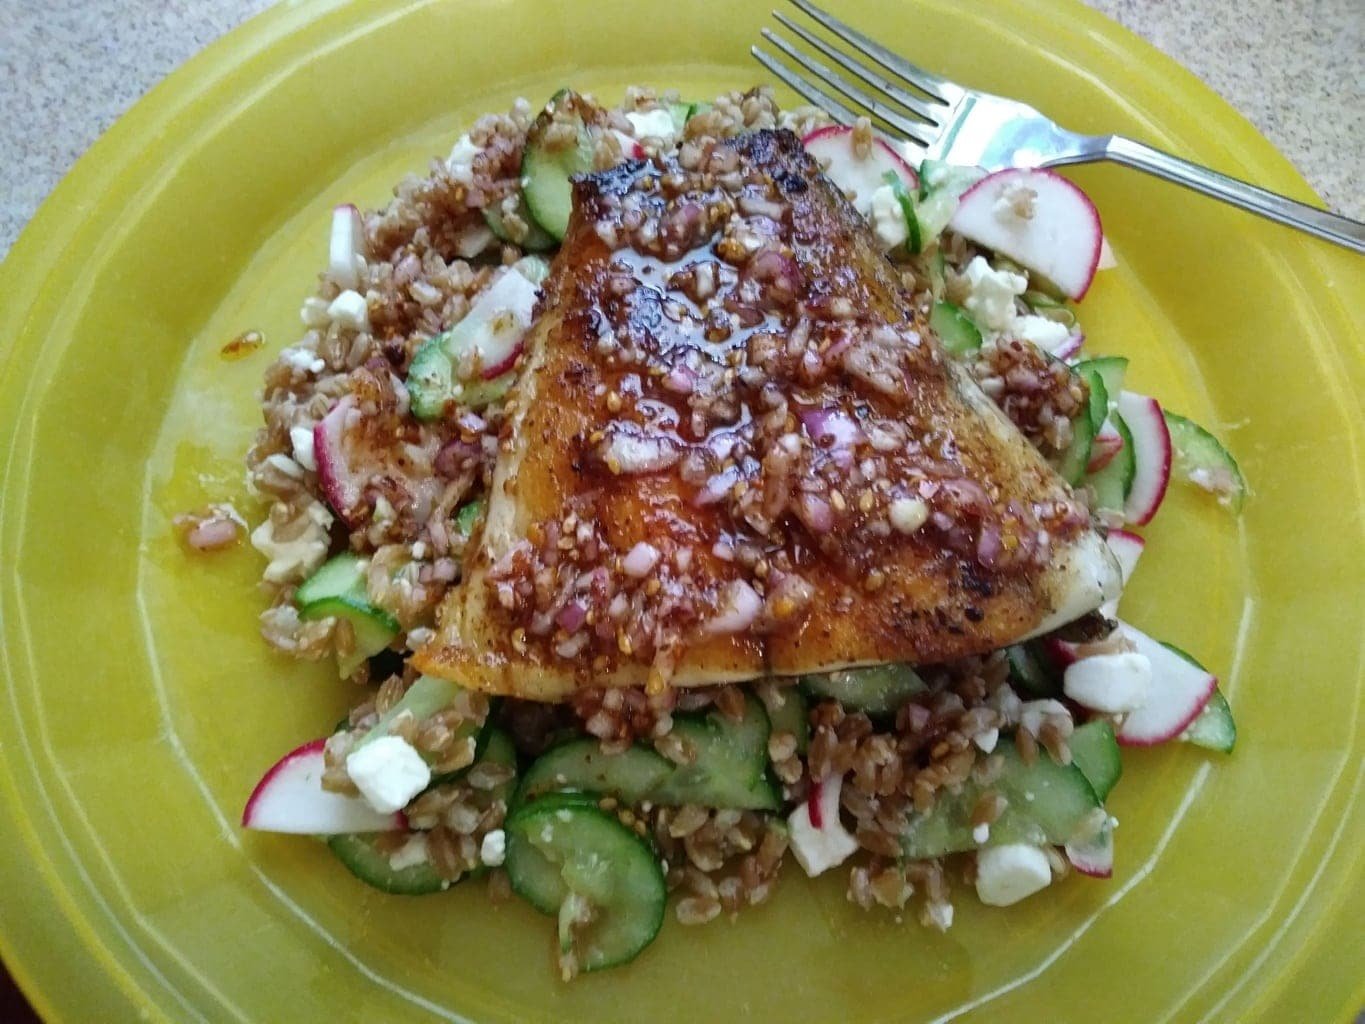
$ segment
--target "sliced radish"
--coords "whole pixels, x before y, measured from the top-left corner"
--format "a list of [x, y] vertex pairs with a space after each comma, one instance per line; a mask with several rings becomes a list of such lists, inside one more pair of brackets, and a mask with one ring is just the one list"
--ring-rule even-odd
[[1128, 531], [1116, 529], [1109, 531], [1105, 538], [1106, 544], [1114, 554], [1120, 568], [1122, 583], [1126, 586], [1141, 555], [1145, 548], [1145, 540], [1138, 535]]
[[242, 816], [242, 826], [255, 830], [295, 834], [328, 835], [390, 831], [405, 828], [407, 823], [401, 813], [383, 814], [376, 811], [361, 797], [335, 793], [323, 789], [321, 783], [324, 767], [324, 739], [317, 739], [289, 753], [267, 771], [251, 793]]
[[914, 169], [885, 142], [874, 137], [867, 156], [859, 157], [854, 150], [852, 128], [835, 125], [816, 129], [805, 136], [803, 142], [808, 152], [821, 164], [825, 174], [843, 191], [852, 195], [853, 206], [865, 217], [869, 213], [873, 194], [887, 184], [885, 175], [892, 172], [912, 195], [917, 194], [919, 186], [918, 176]]
[[1093, 474], [1107, 466], [1122, 449], [1124, 445], [1123, 438], [1110, 422], [1106, 422], [1092, 442], [1090, 459], [1086, 467], [1086, 473]]
[[990, 174], [963, 193], [949, 226], [974, 242], [1007, 257], [1050, 280], [1066, 297], [1079, 301], [1088, 290], [1099, 262], [1104, 239], [1099, 214], [1090, 199], [1074, 184], [1052, 171], [1009, 169]]
[[1153, 669], [1149, 700], [1143, 707], [1126, 715], [1116, 731], [1117, 742], [1126, 746], [1151, 746], [1177, 738], [1202, 712], [1217, 688], [1217, 678], [1126, 623], [1119, 623], [1120, 634], [1135, 645], [1137, 652], [1148, 658]]
[[1112, 876], [1114, 852], [1113, 833], [1112, 825], [1107, 821], [1097, 834], [1091, 839], [1068, 842], [1064, 848], [1067, 858], [1078, 873], [1097, 878], [1108, 878]]
[[1171, 476], [1173, 452], [1170, 433], [1160, 406], [1155, 399], [1123, 390], [1118, 397], [1117, 410], [1132, 434], [1135, 471], [1132, 486], [1125, 500], [1123, 512], [1126, 522], [1143, 526], [1154, 517], [1164, 498]]
[[1064, 340], [1048, 352], [1057, 359], [1065, 361], [1073, 359], [1081, 353], [1085, 342], [1085, 335], [1079, 332], [1075, 332], [1068, 335]]
[[361, 475], [351, 471], [343, 442], [345, 432], [352, 420], [352, 414], [359, 415], [353, 395], [346, 395], [315, 425], [313, 435], [313, 454], [323, 495], [333, 510], [350, 526], [356, 525], [352, 512], [360, 501], [365, 481]]
[[342, 289], [356, 289], [359, 284], [359, 270], [356, 257], [362, 257], [367, 253], [363, 222], [358, 208], [353, 205], [346, 204], [334, 207], [329, 242], [329, 256], [328, 273], [332, 280]]
[[643, 159], [645, 155], [645, 150], [639, 141], [631, 135], [619, 130], [613, 129], [612, 133], [616, 136], [620, 144], [623, 156], [627, 159]]

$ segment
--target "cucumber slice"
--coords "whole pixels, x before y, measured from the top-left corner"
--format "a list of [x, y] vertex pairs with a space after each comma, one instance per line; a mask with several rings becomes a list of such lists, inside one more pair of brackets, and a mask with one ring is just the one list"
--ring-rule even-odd
[[[423, 420], [437, 419], [453, 406], [480, 408], [504, 395], [514, 379], [510, 372], [532, 319], [539, 286], [549, 267], [540, 257], [529, 256], [518, 261], [478, 296], [463, 319], [450, 329], [425, 341], [413, 357], [406, 382], [414, 415]], [[472, 379], [457, 378], [457, 368], [471, 357], [477, 355], [482, 371]]]
[[937, 301], [941, 301], [946, 291], [946, 258], [941, 248], [936, 248], [929, 258], [928, 275], [931, 295]]
[[788, 685], [781, 688], [779, 694], [782, 699], [781, 705], [776, 707], [765, 704], [772, 733], [786, 732], [792, 734], [796, 740], [798, 753], [804, 755], [808, 749], [809, 735], [808, 702], [800, 687]]
[[1026, 304], [1035, 314], [1062, 324], [1070, 328], [1075, 328], [1078, 322], [1074, 312], [1064, 302], [1042, 292], [1034, 290], [1027, 290], [1021, 297]]
[[1173, 473], [1215, 495], [1222, 506], [1235, 514], [1240, 512], [1244, 503], [1247, 489], [1245, 480], [1235, 459], [1217, 439], [1203, 427], [1183, 416], [1163, 411], [1174, 451]]
[[1083, 369], [1098, 375], [1104, 382], [1105, 390], [1111, 407], [1115, 404], [1122, 389], [1129, 361], [1125, 356], [1100, 356], [1086, 359], [1077, 363], [1075, 369], [1079, 372]]
[[1073, 438], [1071, 445], [1062, 456], [1057, 468], [1060, 475], [1072, 486], [1078, 485], [1085, 477], [1097, 428], [1094, 426], [1089, 406], [1072, 420]]
[[394, 869], [389, 855], [378, 850], [375, 845], [381, 834], [343, 834], [329, 837], [327, 843], [330, 850], [354, 876], [374, 888], [391, 895], [415, 896], [438, 892], [454, 884], [442, 878], [429, 861]]
[[1079, 363], [1074, 367], [1075, 372], [1086, 381], [1089, 392], [1087, 411], [1090, 420], [1092, 435], [1098, 434], [1109, 414], [1110, 404], [1110, 397], [1105, 377], [1100, 368], [1095, 366], [1093, 361], [1086, 360]]
[[520, 246], [526, 252], [547, 252], [556, 246], [556, 240], [547, 234], [532, 217], [525, 201], [524, 195], [517, 193], [512, 203], [512, 209], [516, 215], [516, 218], [527, 226], [520, 239], [516, 238], [505, 223], [506, 216], [503, 204], [496, 204], [482, 208], [482, 215], [488, 227], [500, 241]]
[[753, 696], [747, 696], [745, 716], [736, 723], [716, 710], [702, 717], [680, 716], [674, 720], [673, 734], [691, 744], [697, 756], [691, 764], [677, 766], [652, 795], [653, 803], [668, 806], [696, 804], [712, 808], [775, 810], [780, 806], [779, 790], [768, 771], [767, 747], [771, 726], [762, 705]]
[[[1202, 748], [1231, 753], [1235, 746], [1237, 730], [1230, 706], [1220, 689], [1216, 687], [1212, 695], [1202, 711], [1178, 738]], [[1187, 652], [1173, 644], [1163, 641], [1162, 645], [1189, 663], [1206, 672], [1207, 668]]]
[[924, 241], [920, 233], [920, 224], [916, 209], [915, 199], [906, 187], [900, 176], [891, 170], [883, 174], [883, 181], [890, 188], [900, 207], [906, 224], [908, 234], [904, 247], [908, 253], [920, 253], [924, 247]]
[[343, 619], [350, 623], [354, 639], [353, 651], [344, 656], [338, 653], [338, 671], [343, 678], [350, 676], [368, 659], [388, 648], [400, 631], [399, 623], [393, 616], [369, 601], [365, 581], [367, 562], [349, 551], [336, 556], [325, 563], [296, 590], [294, 598], [301, 619], [316, 620], [331, 617]]
[[1009, 665], [1009, 679], [1019, 688], [1036, 697], [1058, 697], [1061, 692], [1061, 681], [1049, 660], [1033, 642], [1006, 647], [1006, 658]]
[[614, 796], [626, 805], [636, 805], [648, 798], [672, 773], [672, 763], [651, 749], [637, 745], [616, 754], [604, 754], [596, 739], [578, 739], [560, 745], [548, 751], [535, 760], [525, 774], [516, 794], [515, 803], [522, 805], [548, 792], [565, 790]]
[[[546, 798], [516, 811], [506, 823], [507, 842], [506, 867], [513, 890], [543, 913], [560, 915], [560, 964], [566, 976], [628, 963], [655, 938], [662, 924], [666, 901], [666, 887], [661, 864], [645, 841], [615, 818], [594, 807]], [[580, 908], [586, 910], [587, 923], [576, 933], [565, 926]]]
[[985, 172], [978, 168], [952, 165], [937, 161], [927, 160], [922, 163], [920, 173], [920, 195], [915, 207], [916, 226], [915, 233], [918, 237], [921, 248], [927, 249], [941, 235], [956, 211], [961, 194], [983, 177]]
[[[562, 240], [567, 230], [572, 208], [572, 175], [593, 170], [594, 163], [595, 134], [583, 116], [583, 111], [590, 108], [586, 101], [570, 90], [564, 89], [557, 92], [531, 126], [523, 152], [521, 175], [526, 203], [533, 219], [546, 234], [556, 241]], [[563, 122], [559, 116], [566, 113], [575, 131], [575, 139], [572, 145], [555, 147], [547, 146], [546, 137], [552, 125]]]
[[1108, 421], [1119, 435], [1123, 443], [1121, 448], [1106, 466], [1086, 478], [1085, 482], [1095, 493], [1095, 503], [1097, 508], [1121, 513], [1127, 497], [1132, 488], [1136, 472], [1136, 457], [1133, 435], [1117, 410], [1111, 412]]
[[[1005, 760], [1000, 774], [990, 787], [1005, 796], [1009, 804], [998, 820], [991, 825], [986, 845], [1020, 842], [1038, 845], [1067, 843], [1102, 803], [1082, 771], [1074, 764], [1062, 767], [1041, 750], [1032, 765], [1025, 765], [1011, 740], [1003, 737], [995, 752]], [[940, 789], [935, 806], [926, 814], [911, 814], [902, 832], [901, 844], [906, 859], [925, 859], [980, 847], [973, 835], [971, 816], [983, 788], [971, 779], [956, 793]]]
[[801, 685], [811, 697], [838, 700], [848, 710], [865, 712], [871, 715], [884, 715], [893, 713], [910, 698], [926, 690], [927, 686], [909, 664], [889, 663], [801, 677]]
[[1080, 769], [1100, 800], [1105, 800], [1121, 776], [1122, 772], [1120, 753], [1112, 723], [1102, 719], [1096, 719], [1075, 729], [1068, 741], [1074, 764]]
[[1237, 730], [1230, 706], [1220, 689], [1215, 689], [1205, 707], [1179, 738], [1196, 746], [1225, 753], [1231, 753], [1235, 747]]
[[958, 357], [966, 356], [979, 349], [982, 343], [982, 336], [980, 331], [964, 311], [952, 303], [939, 299], [933, 305], [929, 319], [930, 326], [940, 338], [944, 348], [950, 355]]

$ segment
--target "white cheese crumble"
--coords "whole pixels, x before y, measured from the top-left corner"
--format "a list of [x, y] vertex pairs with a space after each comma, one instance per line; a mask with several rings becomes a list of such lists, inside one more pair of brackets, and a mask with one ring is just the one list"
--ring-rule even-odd
[[1037, 192], [1021, 181], [1015, 180], [1005, 186], [996, 198], [992, 211], [996, 219], [1004, 223], [1031, 220], [1035, 214], [1037, 198]]
[[1113, 714], [1133, 711], [1145, 706], [1149, 698], [1153, 676], [1151, 662], [1144, 654], [1125, 651], [1121, 652], [1092, 655], [1074, 662], [1065, 669], [1063, 677], [1063, 692], [1070, 698], [1083, 706], [1096, 711]]
[[328, 307], [328, 315], [335, 323], [357, 330], [364, 330], [369, 328], [368, 305], [364, 296], [353, 290], [348, 289], [337, 296]]
[[379, 813], [392, 813], [400, 810], [430, 783], [431, 771], [425, 760], [411, 744], [397, 736], [382, 736], [363, 745], [349, 755], [346, 760], [347, 772], [368, 803]]
[[972, 833], [973, 839], [978, 845], [983, 845], [989, 840], [990, 834], [990, 825], [987, 823], [982, 823], [973, 827]]
[[929, 507], [923, 500], [902, 497], [892, 500], [887, 514], [892, 526], [899, 532], [910, 535], [920, 529], [929, 518]]
[[977, 326], [987, 331], [1000, 332], [1007, 330], [1015, 319], [1015, 298], [1027, 291], [1028, 281], [1026, 276], [1005, 270], [996, 270], [979, 254], [971, 260], [962, 273], [970, 291], [963, 305]]
[[631, 125], [634, 136], [638, 139], [653, 138], [668, 143], [677, 136], [677, 128], [673, 118], [667, 109], [658, 108], [647, 112], [635, 111], [627, 112], [625, 116]]
[[858, 842], [843, 826], [839, 816], [839, 799], [843, 776], [835, 775], [826, 778], [820, 785], [818, 804], [821, 827], [816, 828], [811, 819], [809, 800], [801, 803], [788, 819], [791, 848], [796, 859], [809, 876], [813, 877], [844, 862], [858, 849]]
[[480, 152], [480, 148], [471, 142], [470, 136], [466, 133], [457, 140], [447, 160], [447, 166], [452, 178], [459, 183], [468, 184], [472, 182], [472, 167], [474, 157]]
[[416, 832], [410, 836], [403, 846], [389, 856], [389, 865], [392, 870], [399, 871], [427, 863], [429, 859], [426, 832]]
[[292, 369], [300, 373], [310, 373], [314, 374], [322, 372], [326, 366], [325, 361], [318, 357], [315, 352], [300, 347], [290, 347], [282, 350], [279, 358]]
[[311, 426], [297, 425], [290, 428], [290, 437], [296, 463], [310, 471], [317, 471], [314, 448], [314, 431]]
[[874, 233], [886, 252], [903, 245], [908, 237], [908, 228], [904, 211], [891, 186], [884, 185], [873, 192], [870, 203], [869, 217]]
[[1052, 872], [1046, 853], [1038, 847], [1028, 844], [1016, 843], [991, 847], [977, 852], [977, 866], [976, 889], [981, 902], [993, 906], [1009, 906], [1045, 888], [1052, 882]]
[[301, 306], [299, 315], [302, 322], [306, 327], [321, 329], [326, 327], [328, 323], [327, 309], [329, 304], [324, 300], [316, 296], [310, 296], [304, 300]]
[[263, 574], [266, 581], [274, 583], [284, 583], [306, 578], [325, 561], [330, 542], [329, 531], [333, 517], [320, 502], [313, 501], [307, 508], [307, 523], [298, 536], [287, 540], [276, 540], [274, 520], [267, 519], [251, 535], [251, 544], [270, 561]]
[[481, 844], [480, 853], [480, 858], [483, 864], [490, 867], [497, 867], [502, 865], [505, 858], [506, 838], [504, 830], [498, 829], [486, 834]]
[[973, 737], [974, 744], [984, 753], [990, 754], [995, 748], [999, 739], [999, 728], [993, 728], [979, 733]]
[[1071, 335], [1071, 328], [1062, 323], [1042, 316], [1029, 314], [1015, 317], [1007, 331], [1013, 337], [1030, 342], [1046, 352], [1055, 352]]

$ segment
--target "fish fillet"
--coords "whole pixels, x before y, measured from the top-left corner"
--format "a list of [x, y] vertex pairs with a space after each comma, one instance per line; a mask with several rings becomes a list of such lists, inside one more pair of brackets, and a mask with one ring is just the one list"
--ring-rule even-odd
[[680, 164], [634, 162], [574, 180], [574, 216], [545, 288], [510, 407], [482, 530], [466, 552], [463, 581], [442, 603], [435, 637], [413, 657], [418, 669], [493, 693], [556, 701], [595, 686], [695, 686], [885, 662], [933, 663], [986, 652], [1075, 620], [1118, 592], [1118, 567], [1069, 488], [963, 369], [946, 356], [859, 216], [788, 131], [759, 131], [679, 155]]

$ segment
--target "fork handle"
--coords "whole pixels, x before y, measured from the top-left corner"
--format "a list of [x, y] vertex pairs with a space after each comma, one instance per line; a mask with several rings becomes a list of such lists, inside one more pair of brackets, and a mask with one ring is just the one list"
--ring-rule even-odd
[[1337, 214], [1301, 203], [1177, 157], [1122, 136], [1114, 135], [1099, 138], [1103, 150], [1093, 153], [1094, 158], [1111, 160], [1194, 190], [1360, 253], [1365, 253], [1365, 224]]

